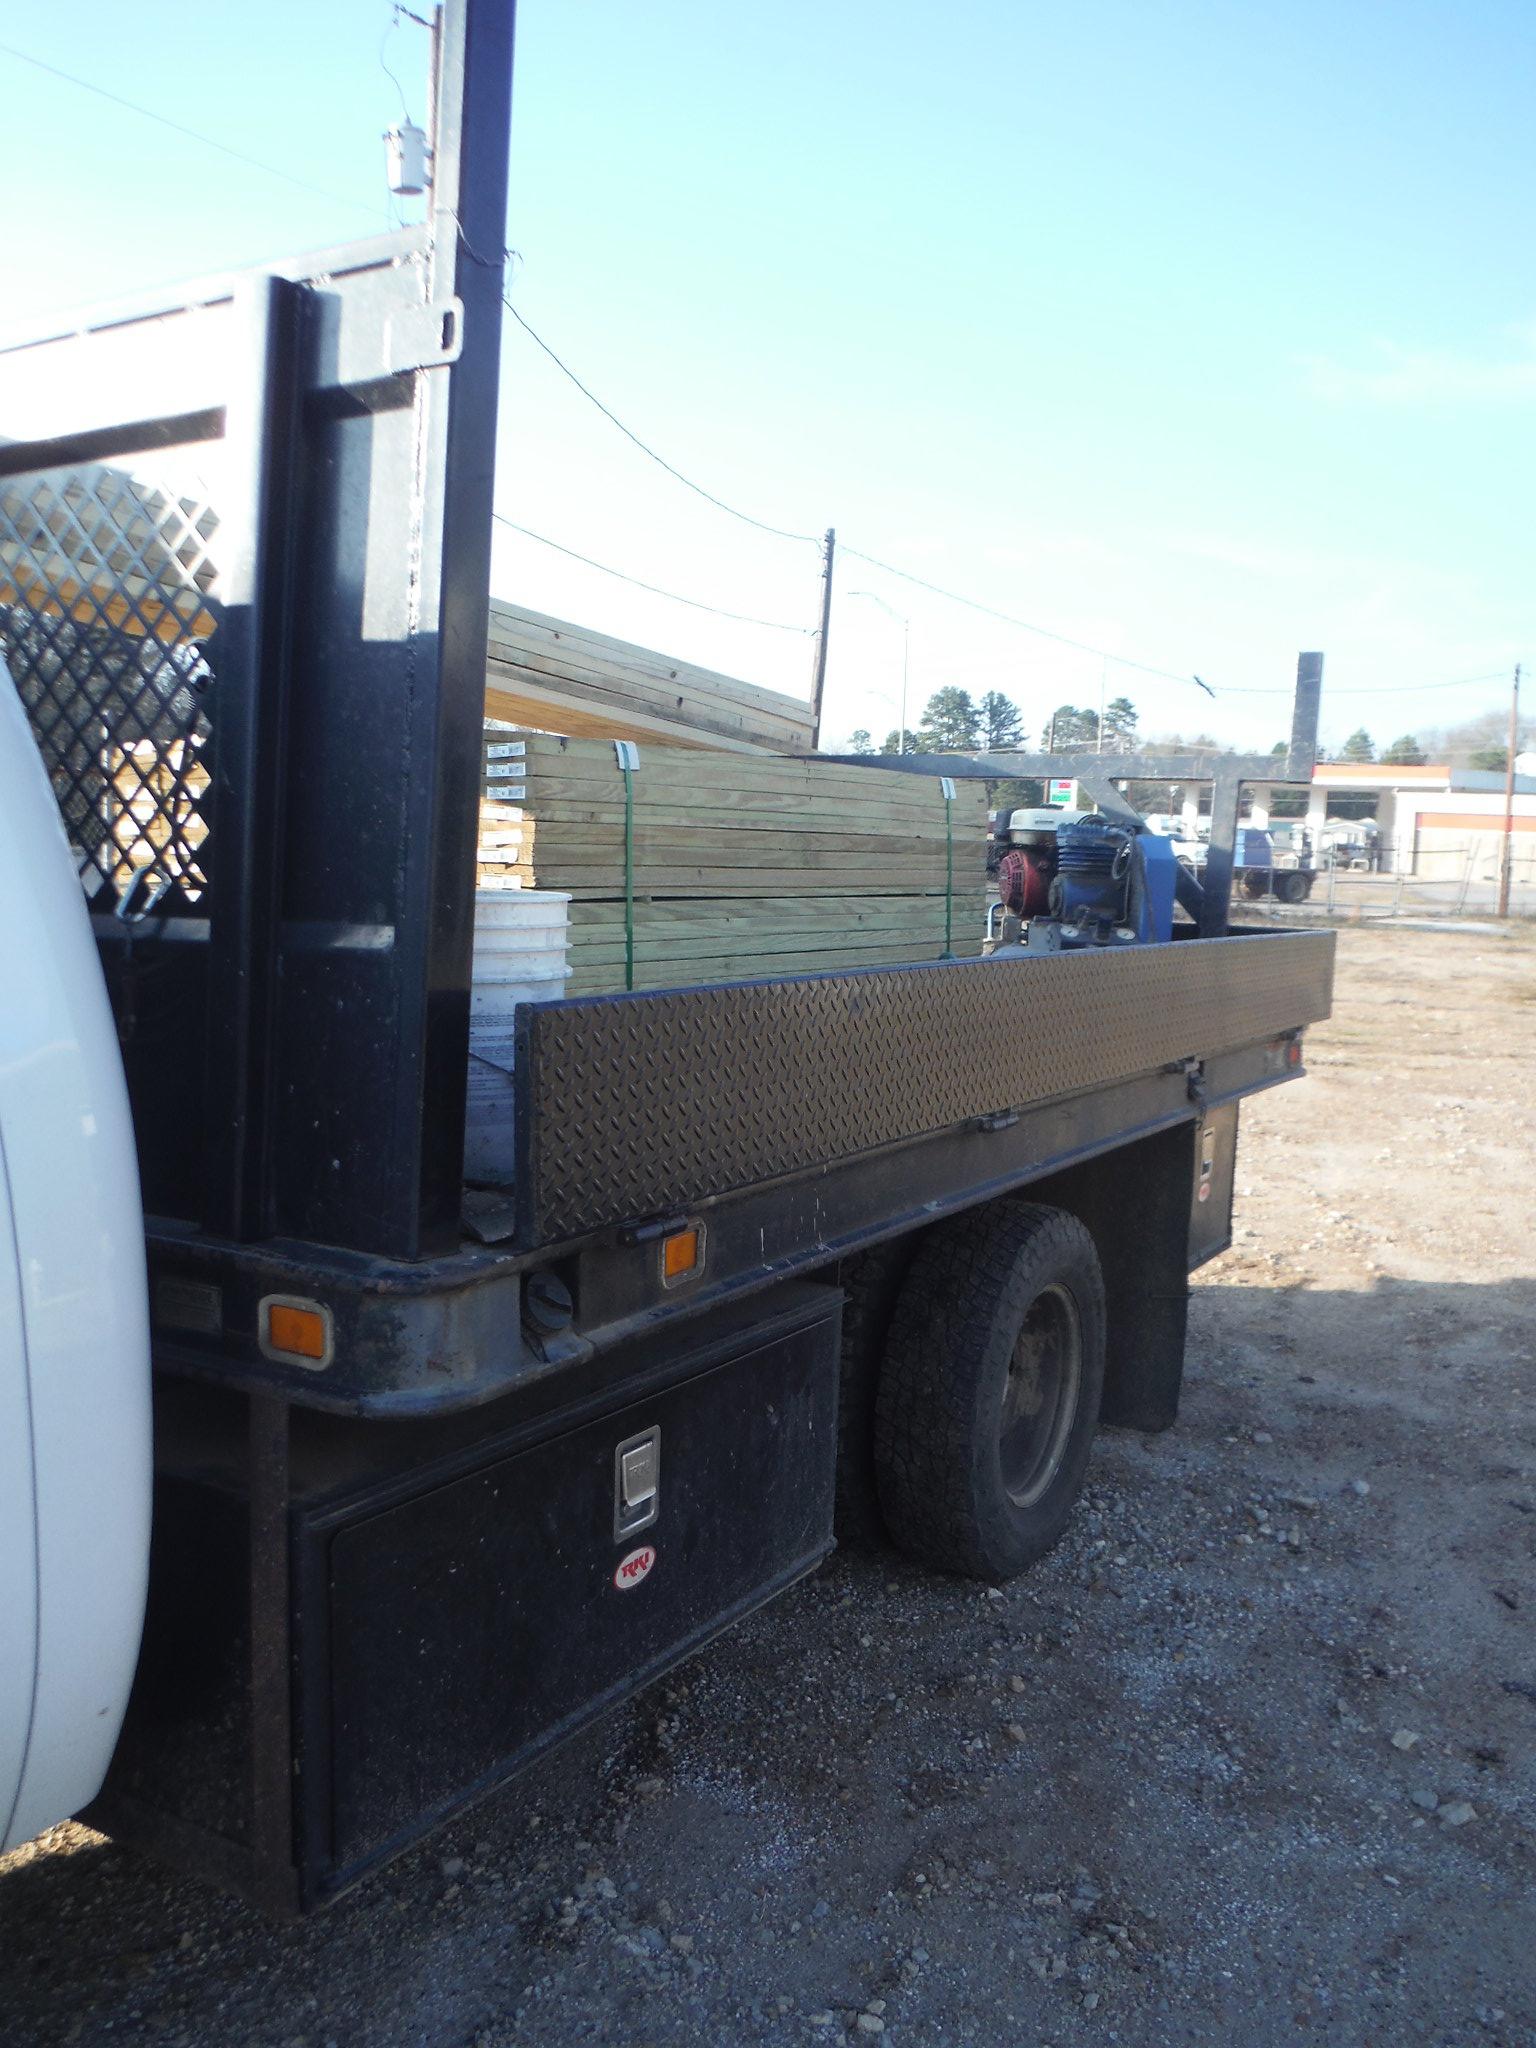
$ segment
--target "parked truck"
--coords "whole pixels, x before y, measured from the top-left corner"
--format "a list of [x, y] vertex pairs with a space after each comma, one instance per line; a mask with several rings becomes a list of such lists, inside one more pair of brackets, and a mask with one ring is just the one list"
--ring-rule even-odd
[[[1227, 1244], [1240, 1100], [1302, 1072], [1301, 1032], [1330, 1009], [1332, 935], [1228, 927], [1238, 764], [1222, 766], [1204, 882], [1180, 875], [1181, 923], [1125, 944], [1112, 906], [1060, 950], [522, 1005], [517, 1012], [512, 1166], [495, 1181], [465, 1184], [466, 1080], [511, 65], [505, 0], [455, 0], [442, 20], [431, 214], [420, 228], [55, 326], [0, 358], [0, 639], [19, 703], [4, 708], [7, 1011], [0, 1095], [10, 1231], [0, 1252], [0, 1440], [10, 1461], [0, 1585], [0, 1812], [8, 1845], [70, 1812], [282, 1914], [311, 1910], [813, 1569], [832, 1549], [837, 1490], [921, 1563], [999, 1583], [1042, 1553], [1070, 1515], [1099, 1423], [1162, 1430], [1178, 1412], [1190, 1270]], [[1062, 773], [1059, 764], [906, 759], [902, 773]], [[1317, 664], [1305, 668], [1289, 775], [1309, 773]]]
[[[1272, 897], [1283, 903], [1299, 904], [1309, 898], [1317, 878], [1308, 836], [1296, 828], [1282, 827], [1279, 833], [1265, 827], [1238, 825], [1233, 854], [1233, 878], [1252, 901]], [[1206, 864], [1207, 841], [1198, 829], [1193, 837], [1184, 837], [1184, 820], [1171, 814], [1153, 814], [1145, 820], [1149, 829], [1174, 839], [1178, 860], [1198, 880]]]

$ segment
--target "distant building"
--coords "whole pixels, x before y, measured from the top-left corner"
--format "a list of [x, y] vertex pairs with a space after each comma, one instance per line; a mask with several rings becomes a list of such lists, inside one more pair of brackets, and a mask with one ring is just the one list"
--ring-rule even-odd
[[[1374, 824], [1375, 861], [1382, 869], [1434, 880], [1456, 880], [1471, 872], [1475, 879], [1497, 870], [1505, 827], [1505, 773], [1453, 769], [1445, 764], [1405, 765], [1338, 763], [1320, 764], [1314, 771], [1304, 826], [1315, 850], [1329, 835], [1329, 820]], [[1518, 884], [1536, 883], [1536, 773], [1518, 772], [1526, 757], [1516, 757], [1513, 876]], [[1268, 824], [1273, 785], [1255, 784], [1251, 793], [1251, 822]]]

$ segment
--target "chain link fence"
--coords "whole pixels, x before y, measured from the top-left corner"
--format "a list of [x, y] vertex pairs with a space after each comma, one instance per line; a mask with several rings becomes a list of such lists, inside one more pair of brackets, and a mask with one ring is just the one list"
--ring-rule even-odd
[[[1301, 920], [1320, 913], [1345, 918], [1481, 918], [1497, 913], [1505, 839], [1501, 821], [1486, 828], [1471, 820], [1465, 839], [1401, 849], [1385, 835], [1367, 841], [1324, 844], [1317, 867], [1309, 871], [1304, 893], [1298, 894], [1302, 874], [1295, 869], [1248, 870], [1237, 879], [1240, 894]], [[1517, 830], [1511, 840], [1509, 908], [1511, 915], [1536, 918], [1536, 832]]]

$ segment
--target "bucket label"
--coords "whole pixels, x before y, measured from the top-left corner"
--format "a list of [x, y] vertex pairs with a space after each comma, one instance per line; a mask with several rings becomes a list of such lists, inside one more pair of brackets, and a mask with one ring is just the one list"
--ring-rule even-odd
[[657, 1555], [655, 1548], [650, 1545], [642, 1545], [631, 1551], [620, 1561], [613, 1574], [613, 1585], [620, 1591], [631, 1590], [647, 1577], [655, 1564]]

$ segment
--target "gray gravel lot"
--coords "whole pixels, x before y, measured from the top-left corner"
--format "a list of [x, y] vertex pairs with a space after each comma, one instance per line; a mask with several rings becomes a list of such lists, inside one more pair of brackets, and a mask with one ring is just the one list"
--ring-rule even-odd
[[0, 1862], [0, 2037], [7, 2043], [260, 2043], [265, 2048], [548, 2048], [571, 2043], [930, 2043], [1536, 2043], [1536, 952], [1529, 933], [1346, 932], [1336, 1021], [1311, 1035], [1311, 1077], [1252, 1106], [1239, 1169], [1239, 1243], [1197, 1283], [1184, 1417], [1169, 1435], [1106, 1434], [1068, 1539], [1042, 1567], [998, 1596], [878, 1556], [845, 1555], [636, 1704], [311, 1924], [280, 1928], [71, 1826]]

